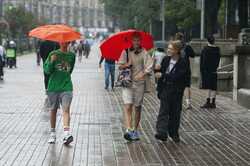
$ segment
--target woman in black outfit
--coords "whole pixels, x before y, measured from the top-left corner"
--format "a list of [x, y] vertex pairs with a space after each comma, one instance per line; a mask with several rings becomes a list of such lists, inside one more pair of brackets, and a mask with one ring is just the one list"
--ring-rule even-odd
[[216, 99], [217, 81], [217, 69], [219, 65], [220, 59], [220, 48], [214, 45], [215, 41], [214, 37], [213, 36], [209, 36], [207, 39], [208, 41], [208, 45], [202, 50], [200, 62], [200, 66], [201, 76], [202, 80], [201, 89], [207, 89], [208, 91], [208, 96], [207, 100], [205, 104], [200, 107], [202, 108], [216, 108], [216, 102], [215, 104]]
[[157, 87], [158, 97], [160, 100], [160, 109], [159, 114], [157, 120], [156, 128], [157, 134], [156, 132], [155, 138], [162, 141], [166, 141], [169, 135], [174, 142], [180, 142], [179, 134], [178, 132], [180, 124], [181, 113], [182, 107], [182, 102], [184, 90], [187, 83], [190, 70], [189, 66], [187, 62], [181, 55], [182, 43], [179, 41], [172, 41], [168, 46], [167, 56], [162, 60], [160, 72], [161, 74]]

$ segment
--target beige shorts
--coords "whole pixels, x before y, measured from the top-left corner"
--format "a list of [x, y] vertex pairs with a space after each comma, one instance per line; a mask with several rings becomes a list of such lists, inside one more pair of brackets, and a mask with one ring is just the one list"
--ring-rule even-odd
[[122, 96], [124, 104], [132, 104], [136, 107], [138, 107], [142, 105], [143, 103], [144, 93], [145, 87], [145, 83], [144, 81], [142, 82], [136, 82], [136, 83], [134, 82], [132, 87], [130, 88], [123, 88], [122, 91]]

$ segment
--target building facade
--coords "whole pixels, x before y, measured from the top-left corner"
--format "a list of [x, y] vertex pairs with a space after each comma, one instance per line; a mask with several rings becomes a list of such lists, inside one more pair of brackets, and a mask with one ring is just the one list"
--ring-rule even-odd
[[34, 15], [40, 19], [44, 19], [53, 24], [56, 23], [64, 23], [73, 26], [77, 27], [92, 28], [107, 28], [110, 23], [106, 17], [104, 13], [104, 6], [97, 0], [1, 0], [0, 6], [2, 10], [4, 15], [4, 10], [9, 7], [24, 6], [27, 10], [32, 12]]

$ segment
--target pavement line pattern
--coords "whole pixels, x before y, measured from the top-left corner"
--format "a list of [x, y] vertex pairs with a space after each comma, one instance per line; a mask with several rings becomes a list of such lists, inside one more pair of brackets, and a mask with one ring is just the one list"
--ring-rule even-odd
[[57, 126], [57, 141], [55, 145], [46, 144], [49, 137], [49, 113], [42, 110], [45, 95], [43, 87], [43, 78], [42, 67], [36, 66], [36, 56], [33, 54], [18, 57], [18, 69], [5, 69], [5, 81], [0, 83], [0, 166], [6, 166], [102, 166], [246, 166], [250, 165], [250, 112], [246, 109], [233, 102], [229, 98], [218, 96], [218, 108], [214, 110], [202, 110], [198, 107], [205, 101], [205, 92], [192, 88], [192, 98], [193, 110], [183, 110], [182, 115], [182, 121], [180, 131], [181, 143], [177, 144], [170, 140], [164, 143], [154, 139], [155, 129], [155, 124], [159, 108], [159, 102], [154, 92], [146, 94], [144, 102], [142, 119], [140, 129], [141, 137], [141, 141], [130, 143], [126, 142], [123, 138], [123, 119], [121, 91], [119, 88], [114, 91], [108, 91], [104, 90], [104, 73], [98, 69], [99, 52], [95, 44], [88, 60], [84, 58], [82, 62], [76, 62], [76, 67], [73, 73], [72, 77], [74, 84], [74, 96], [71, 108], [71, 129], [74, 137], [74, 141], [71, 146], [67, 147], [62, 145], [63, 132], [61, 110], [58, 111]]

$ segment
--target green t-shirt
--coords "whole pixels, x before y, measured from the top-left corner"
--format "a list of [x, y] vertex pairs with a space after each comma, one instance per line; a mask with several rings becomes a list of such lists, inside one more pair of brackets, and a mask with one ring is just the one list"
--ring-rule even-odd
[[[55, 50], [57, 51], [52, 51], [49, 55], [45, 63], [44, 64], [44, 71], [45, 73], [50, 75], [48, 86], [48, 92], [58, 92], [73, 91], [73, 87], [71, 78], [71, 74], [74, 68], [75, 60], [75, 54], [70, 52], [63, 52], [59, 50]], [[50, 61], [52, 55], [56, 55], [57, 56], [57, 60], [53, 62]]]

